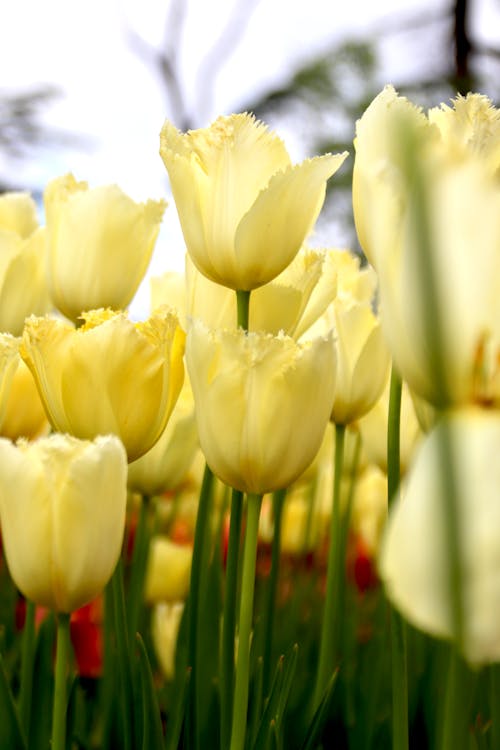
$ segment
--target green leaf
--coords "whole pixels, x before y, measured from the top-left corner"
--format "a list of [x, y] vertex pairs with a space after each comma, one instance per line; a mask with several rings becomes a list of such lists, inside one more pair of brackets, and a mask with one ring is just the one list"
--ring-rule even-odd
[[54, 685], [53, 672], [53, 664], [55, 633], [55, 616], [51, 613], [42, 623], [39, 627], [35, 654], [35, 664], [33, 678], [33, 695], [28, 744], [29, 750], [45, 750], [49, 747], [52, 728], [52, 705]]
[[185, 671], [185, 675], [179, 691], [177, 694], [178, 697], [176, 701], [175, 709], [172, 713], [167, 728], [167, 733], [166, 750], [177, 750], [179, 743], [185, 716], [188, 692], [190, 684], [192, 670], [189, 666]]
[[0, 654], [0, 747], [12, 750], [26, 750], [26, 744], [23, 735], [16, 706], [12, 694], [4, 666], [3, 660]]
[[139, 668], [141, 684], [141, 698], [143, 717], [142, 750], [164, 750], [164, 740], [159, 706], [148, 656], [146, 650], [142, 637], [137, 633], [136, 637], [139, 653]]
[[253, 750], [265, 750], [268, 744], [271, 728], [271, 722], [275, 718], [278, 707], [284, 676], [284, 656], [281, 656], [278, 661], [273, 679], [269, 696], [266, 702], [265, 707], [260, 722], [256, 738], [253, 746]]
[[321, 700], [314, 714], [311, 722], [307, 731], [306, 737], [300, 750], [314, 750], [327, 719], [331, 701], [339, 670], [335, 670], [330, 679], [326, 687]]

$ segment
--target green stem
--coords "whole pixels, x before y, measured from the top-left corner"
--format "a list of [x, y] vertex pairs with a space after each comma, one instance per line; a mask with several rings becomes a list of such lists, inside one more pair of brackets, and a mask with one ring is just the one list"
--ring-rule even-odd
[[[422, 324], [435, 391], [435, 404], [441, 411], [449, 407], [448, 366], [443, 325], [443, 319], [438, 288], [438, 279], [435, 267], [435, 253], [430, 221], [429, 197], [424, 184], [421, 165], [417, 159], [418, 149], [416, 134], [409, 129], [403, 132], [401, 140], [413, 211], [410, 217], [413, 221], [413, 231], [417, 240], [416, 255], [417, 271], [420, 288]], [[443, 499], [443, 513], [445, 520], [445, 539], [448, 567], [447, 575], [449, 584], [451, 618], [454, 626], [454, 637], [460, 650], [463, 642], [464, 606], [462, 591], [463, 572], [462, 567], [459, 516], [453, 452], [449, 427], [444, 423], [438, 443], [439, 456], [438, 460], [441, 466], [441, 495]]]
[[128, 590], [127, 604], [129, 636], [129, 642], [134, 643], [139, 624], [140, 616], [143, 603], [143, 592], [149, 548], [148, 512], [149, 506], [149, 498], [145, 495], [141, 501], [138, 521], [135, 534], [131, 567], [130, 582]]
[[471, 688], [470, 675], [465, 664], [459, 654], [455, 646], [451, 645], [445, 697], [443, 726], [440, 750], [464, 750], [469, 747], [468, 740], [468, 724]]
[[52, 733], [52, 750], [65, 750], [66, 746], [66, 722], [67, 700], [67, 677], [71, 645], [70, 636], [70, 614], [66, 613], [59, 613], [57, 619], [57, 642], [55, 672], [55, 680], [53, 710]]
[[[391, 648], [392, 708], [392, 744], [393, 750], [408, 750], [409, 744], [408, 721], [408, 689], [406, 624], [397, 611], [391, 607], [390, 616]], [[393, 503], [398, 495], [400, 480], [400, 434], [402, 382], [398, 372], [393, 366], [391, 373], [387, 441], [387, 462], [388, 500], [389, 506]]]
[[26, 613], [23, 631], [21, 662], [21, 679], [19, 701], [19, 714], [21, 723], [26, 737], [29, 737], [29, 728], [31, 715], [33, 680], [33, 672], [35, 652], [35, 605], [32, 601], [26, 600]]
[[212, 491], [214, 474], [206, 464], [200, 493], [193, 547], [189, 594], [187, 604], [187, 626], [188, 634], [187, 638], [188, 656], [187, 668], [191, 670], [189, 707], [189, 730], [196, 746], [200, 735], [199, 718], [199, 704], [200, 688], [198, 662], [198, 635], [200, 627], [200, 603], [202, 595], [201, 586], [204, 568], [208, 563], [211, 535], [210, 524], [213, 495]]
[[249, 313], [250, 291], [242, 290], [236, 290], [237, 302], [237, 325], [247, 332], [249, 329]]
[[268, 586], [264, 616], [264, 638], [263, 663], [263, 696], [267, 697], [270, 685], [271, 667], [271, 662], [273, 646], [273, 637], [276, 603], [276, 597], [279, 574], [280, 558], [282, 515], [284, 502], [286, 494], [286, 489], [277, 490], [273, 495], [273, 505], [274, 527], [271, 555], [271, 568], [268, 582]]
[[491, 748], [500, 748], [500, 664], [492, 664], [489, 669], [490, 671], [490, 682], [489, 686], [490, 698], [490, 708], [492, 725], [491, 726]]
[[335, 425], [335, 455], [332, 512], [331, 516], [330, 537], [327, 570], [326, 595], [321, 634], [320, 647], [315, 689], [313, 710], [315, 711], [319, 705], [330, 678], [335, 669], [338, 653], [343, 612], [344, 586], [344, 562], [342, 558], [343, 542], [343, 515], [341, 507], [341, 481], [343, 465], [345, 430], [345, 425]]
[[132, 710], [133, 706], [132, 693], [133, 686], [127, 623], [125, 611], [125, 603], [122, 560], [120, 558], [111, 579], [111, 585], [113, 597], [114, 631], [117, 650], [117, 666], [119, 677], [120, 706], [123, 729], [123, 736], [124, 750], [129, 750], [131, 746], [134, 724]]
[[226, 574], [225, 593], [223, 613], [220, 674], [221, 694], [221, 750], [227, 750], [231, 733], [231, 725], [234, 673], [236, 608], [238, 580], [238, 564], [239, 558], [243, 503], [243, 493], [233, 488], [232, 492], [229, 535], [226, 565]]
[[388, 491], [388, 501], [390, 505], [396, 498], [400, 482], [400, 430], [402, 387], [402, 379], [393, 366], [391, 373], [389, 403], [387, 441], [387, 469]]
[[262, 497], [251, 493], [248, 497], [247, 522], [244, 546], [241, 595], [240, 602], [238, 648], [231, 739], [230, 750], [244, 750], [247, 720], [249, 684], [250, 642], [252, 623], [257, 548], [259, 520]]

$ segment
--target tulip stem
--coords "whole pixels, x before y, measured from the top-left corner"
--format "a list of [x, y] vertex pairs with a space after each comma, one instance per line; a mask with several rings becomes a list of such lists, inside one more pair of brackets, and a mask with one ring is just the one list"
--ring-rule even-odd
[[269, 576], [264, 615], [264, 628], [263, 675], [263, 695], [265, 699], [268, 694], [270, 683], [272, 650], [273, 644], [273, 637], [276, 603], [277, 586], [279, 574], [281, 539], [281, 526], [283, 506], [286, 494], [286, 489], [282, 489], [273, 493], [273, 511], [274, 529], [271, 554], [271, 568]]
[[67, 693], [66, 685], [70, 652], [70, 614], [66, 613], [59, 613], [57, 619], [57, 642], [55, 672], [55, 681], [53, 711], [52, 734], [52, 742], [51, 746], [52, 750], [65, 750], [66, 746], [66, 727]]
[[242, 290], [236, 290], [237, 302], [237, 325], [247, 332], [249, 329], [249, 313], [250, 291]]
[[198, 704], [200, 697], [199, 658], [198, 637], [200, 630], [199, 614], [202, 595], [201, 587], [203, 571], [208, 563], [210, 535], [210, 521], [213, 495], [212, 490], [214, 475], [206, 464], [200, 493], [194, 539], [189, 592], [187, 604], [187, 640], [188, 658], [187, 667], [191, 670], [190, 689], [190, 695], [188, 704], [189, 728], [193, 741], [192, 746], [197, 747], [199, 742], [200, 732], [199, 722], [200, 708]]
[[239, 559], [243, 504], [243, 493], [233, 488], [232, 492], [229, 535], [226, 568], [225, 596], [224, 601], [222, 631], [220, 676], [221, 692], [221, 750], [227, 750], [231, 733], [231, 724], [234, 675], [236, 610], [238, 579], [238, 563]]
[[249, 688], [250, 644], [252, 624], [255, 578], [259, 519], [262, 500], [262, 495], [249, 494], [247, 503], [247, 521], [244, 546], [242, 577], [242, 584], [240, 600], [237, 661], [230, 750], [243, 750], [245, 745]]
[[[417, 240], [416, 254], [421, 295], [425, 294], [421, 310], [422, 326], [435, 386], [436, 404], [442, 411], [449, 406], [449, 379], [444, 341], [443, 317], [438, 290], [438, 283], [428, 201], [423, 179], [421, 165], [417, 162], [414, 132], [404, 131], [401, 144], [406, 162], [406, 171], [411, 189], [410, 199], [414, 208], [412, 229]], [[447, 552], [449, 597], [454, 638], [460, 650], [463, 642], [464, 606], [462, 590], [463, 574], [461, 552], [461, 538], [454, 454], [449, 427], [444, 420], [438, 444], [441, 484], [442, 510], [445, 521], [445, 541]]]
[[328, 683], [337, 665], [338, 653], [343, 616], [345, 572], [343, 553], [345, 546], [344, 537], [347, 531], [345, 527], [346, 515], [341, 508], [341, 481], [343, 466], [345, 431], [345, 425], [335, 425], [335, 447], [333, 497], [333, 505], [331, 517], [330, 536], [327, 571], [326, 595], [322, 626], [319, 656], [314, 697], [314, 712], [318, 708]]
[[134, 540], [131, 566], [130, 583], [128, 593], [128, 607], [129, 643], [134, 643], [139, 625], [139, 623], [143, 601], [143, 589], [149, 549], [148, 511], [149, 507], [149, 496], [143, 496], [141, 500], [138, 520]]
[[21, 724], [25, 733], [25, 736], [29, 737], [29, 729], [31, 714], [33, 682], [33, 673], [35, 650], [35, 603], [27, 599], [26, 604], [26, 613], [23, 633], [21, 663], [21, 677], [19, 701], [19, 712]]
[[446, 680], [446, 689], [441, 741], [439, 745], [440, 750], [464, 750], [469, 747], [468, 738], [468, 731], [470, 704], [472, 689], [471, 677], [466, 665], [453, 644], [451, 644], [450, 649], [448, 673]]
[[[408, 685], [407, 660], [406, 624], [397, 611], [391, 607], [390, 614], [391, 655], [392, 699], [392, 746], [394, 750], [407, 750], [409, 745], [408, 724]], [[401, 378], [393, 365], [391, 373], [387, 438], [387, 468], [388, 490], [388, 504], [392, 505], [398, 494], [400, 479], [400, 428], [402, 385]]]

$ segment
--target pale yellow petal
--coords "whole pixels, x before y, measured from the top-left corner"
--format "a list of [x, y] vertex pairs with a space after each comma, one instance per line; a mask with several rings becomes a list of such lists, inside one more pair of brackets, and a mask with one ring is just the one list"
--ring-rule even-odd
[[283, 271], [293, 259], [312, 229], [324, 201], [327, 179], [334, 174], [346, 158], [347, 153], [339, 155], [327, 155], [308, 160], [274, 175], [266, 188], [261, 191], [251, 208], [238, 225], [235, 241], [236, 266], [232, 283], [239, 289], [252, 289], [266, 283]]

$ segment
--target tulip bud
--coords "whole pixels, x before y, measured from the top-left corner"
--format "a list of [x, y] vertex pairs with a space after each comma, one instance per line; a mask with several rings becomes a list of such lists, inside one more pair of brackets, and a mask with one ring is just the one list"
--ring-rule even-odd
[[98, 437], [92, 442], [79, 440], [66, 435], [55, 434], [32, 443], [20, 442], [16, 445], [5, 439], [0, 439], [0, 516], [3, 542], [9, 570], [16, 585], [25, 596], [36, 603], [63, 612], [74, 611], [97, 596], [110, 579], [119, 557], [125, 525], [127, 463], [123, 446], [115, 436]]

